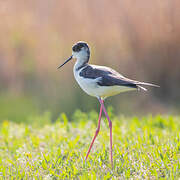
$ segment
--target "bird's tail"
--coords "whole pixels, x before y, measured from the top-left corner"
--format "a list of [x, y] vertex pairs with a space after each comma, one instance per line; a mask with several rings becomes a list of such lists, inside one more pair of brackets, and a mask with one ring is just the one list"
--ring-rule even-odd
[[137, 87], [138, 91], [142, 90], [147, 91], [147, 89], [141, 86], [137, 85]]
[[143, 89], [141, 90], [147, 91], [147, 89], [142, 86], [148, 86], [157, 87], [161, 87], [159, 86], [154, 84], [142, 82], [137, 82], [137, 84], [136, 84], [138, 88], [138, 90]]

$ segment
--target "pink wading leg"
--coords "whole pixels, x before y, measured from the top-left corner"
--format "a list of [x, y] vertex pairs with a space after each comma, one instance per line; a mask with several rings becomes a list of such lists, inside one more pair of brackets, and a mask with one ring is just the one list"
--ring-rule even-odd
[[113, 167], [113, 162], [112, 147], [112, 123], [109, 117], [104, 105], [104, 101], [101, 99], [99, 99], [99, 101], [101, 105], [105, 115], [107, 118], [109, 123], [110, 133], [110, 149], [109, 156], [111, 163], [112, 169]]
[[100, 108], [98, 123], [98, 126], [93, 139], [90, 146], [86, 155], [85, 160], [87, 160], [89, 154], [93, 145], [96, 138], [99, 132], [100, 128], [101, 119], [102, 113], [102, 104]]

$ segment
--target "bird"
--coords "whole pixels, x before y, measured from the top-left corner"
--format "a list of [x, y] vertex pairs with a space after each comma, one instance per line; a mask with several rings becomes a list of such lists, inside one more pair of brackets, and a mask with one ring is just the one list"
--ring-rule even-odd
[[83, 41], [79, 41], [72, 46], [72, 54], [64, 63], [59, 66], [58, 65], [58, 69], [65, 65], [68, 62], [73, 59], [77, 59], [76, 60], [73, 70], [74, 75], [75, 79], [81, 88], [89, 95], [97, 98], [100, 104], [100, 108], [98, 121], [98, 125], [86, 155], [85, 160], [86, 161], [93, 146], [95, 140], [98, 135], [100, 128], [102, 112], [103, 111], [108, 121], [109, 125], [110, 133], [109, 138], [110, 136], [109, 153], [109, 157], [112, 168], [113, 168], [113, 162], [112, 139], [112, 121], [111, 121], [104, 105], [104, 100], [108, 97], [116, 95], [120, 93], [135, 90], [140, 90], [147, 91], [147, 89], [143, 86], [148, 86], [159, 87], [158, 85], [132, 80], [125, 77], [116, 71], [109, 67], [89, 64], [90, 56], [90, 49], [89, 45], [85, 42]]

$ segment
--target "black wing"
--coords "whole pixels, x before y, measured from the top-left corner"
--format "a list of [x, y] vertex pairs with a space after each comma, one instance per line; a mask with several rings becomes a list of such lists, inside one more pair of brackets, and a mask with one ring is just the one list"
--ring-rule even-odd
[[135, 81], [128, 79], [124, 77], [114, 70], [110, 68], [102, 66], [96, 66], [88, 65], [83, 69], [82, 69], [79, 75], [84, 77], [85, 78], [94, 79], [99, 78], [99, 81], [97, 83], [98, 85], [103, 86], [115, 86], [113, 85], [125, 86], [135, 88], [137, 88]]

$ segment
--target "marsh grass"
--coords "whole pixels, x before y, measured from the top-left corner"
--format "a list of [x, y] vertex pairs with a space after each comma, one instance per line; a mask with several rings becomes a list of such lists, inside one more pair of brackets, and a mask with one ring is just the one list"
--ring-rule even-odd
[[124, 117], [117, 117], [110, 113], [113, 121], [113, 142], [114, 170], [111, 169], [109, 161], [109, 132], [107, 120], [103, 117], [100, 133], [95, 143], [92, 151], [86, 164], [84, 158], [88, 149], [91, 140], [96, 128], [96, 121], [97, 113], [93, 112], [87, 114], [77, 111], [73, 116], [79, 120], [70, 122], [65, 114], [61, 114], [55, 123], [46, 122], [43, 126], [13, 123], [9, 121], [2, 122], [0, 128], [0, 179], [127, 179], [131, 178], [136, 179], [176, 179], [180, 178], [180, 140], [179, 136], [180, 128], [180, 117], [166, 116], [149, 116], [141, 118], [134, 117], [130, 118]]

